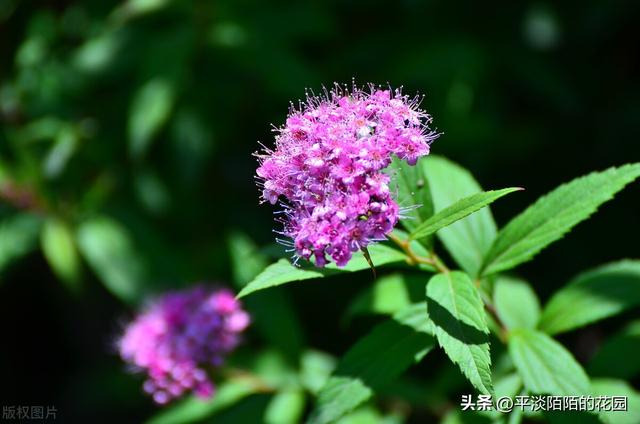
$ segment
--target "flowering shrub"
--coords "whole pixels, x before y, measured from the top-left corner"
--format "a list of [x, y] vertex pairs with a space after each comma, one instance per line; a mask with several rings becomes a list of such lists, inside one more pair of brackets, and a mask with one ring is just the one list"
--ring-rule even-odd
[[309, 97], [300, 110], [293, 110], [288, 117], [285, 126], [278, 131], [275, 150], [265, 149], [265, 154], [258, 155], [261, 162], [256, 174], [264, 186], [262, 198], [274, 205], [280, 196], [285, 199], [282, 235], [292, 238], [296, 256], [307, 259], [314, 255], [316, 265], [322, 268], [327, 262], [326, 255], [330, 256], [338, 266], [345, 266], [353, 252], [366, 248], [371, 242], [385, 240], [398, 221], [399, 209], [389, 189], [389, 176], [381, 171], [391, 164], [393, 154], [411, 165], [429, 153], [430, 144], [438, 135], [428, 128], [431, 118], [418, 108], [418, 100], [389, 89], [375, 88], [372, 84], [369, 93], [355, 87], [351, 93], [338, 86], [323, 97]]
[[249, 315], [244, 311], [232, 293], [225, 289], [211, 290], [201, 286], [182, 292], [168, 293], [153, 302], [128, 325], [118, 345], [121, 357], [136, 369], [146, 372], [148, 377], [144, 384], [144, 390], [153, 396], [155, 402], [163, 404], [190, 391], [203, 398], [210, 398], [214, 391], [214, 386], [207, 374], [208, 367], [220, 367], [223, 363], [224, 357], [238, 345], [240, 333], [249, 325]]

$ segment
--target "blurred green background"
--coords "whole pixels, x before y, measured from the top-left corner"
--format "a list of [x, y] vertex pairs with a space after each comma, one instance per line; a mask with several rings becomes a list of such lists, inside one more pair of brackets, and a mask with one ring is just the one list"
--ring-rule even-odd
[[[528, 190], [492, 207], [499, 225], [561, 182], [591, 171], [640, 159], [639, 1], [532, 2], [394, 1], [212, 1], [130, 0], [122, 2], [0, 0], [0, 325], [4, 345], [0, 351], [0, 380], [2, 405], [56, 405], [62, 422], [140, 422], [155, 409], [140, 391], [140, 379], [126, 374], [115, 353], [114, 340], [143, 295], [202, 281], [230, 283], [234, 278], [229, 241], [251, 239], [273, 257], [283, 253], [273, 245], [272, 207], [259, 205], [254, 179], [256, 142], [273, 143], [272, 125], [283, 124], [290, 102], [304, 97], [306, 87], [317, 91], [335, 82], [379, 83], [426, 95], [422, 105], [434, 118], [435, 127], [444, 133], [431, 149], [469, 168], [486, 189], [520, 185]], [[521, 269], [543, 299], [582, 269], [619, 258], [639, 256], [640, 206], [637, 184], [604, 207], [595, 217]], [[360, 321], [347, 328], [340, 321], [350, 297], [370, 283], [370, 275], [290, 286], [283, 294], [294, 300], [308, 346], [340, 355], [371, 323]], [[629, 319], [629, 314], [562, 338], [582, 360], [589, 357], [604, 335]], [[437, 357], [415, 371], [419, 375], [434, 379], [444, 358]], [[247, 338], [247, 346], [262, 346], [261, 338], [252, 332]]]

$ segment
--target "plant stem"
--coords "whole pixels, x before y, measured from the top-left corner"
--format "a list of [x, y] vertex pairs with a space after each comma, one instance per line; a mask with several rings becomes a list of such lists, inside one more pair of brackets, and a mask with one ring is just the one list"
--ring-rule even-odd
[[[432, 266], [441, 273], [447, 273], [451, 271], [434, 252], [431, 252], [429, 257], [420, 256], [414, 253], [410, 244], [410, 240], [404, 240], [392, 233], [388, 237], [400, 247], [409, 258], [410, 265], [424, 264]], [[508, 331], [505, 325], [499, 316], [495, 307], [490, 300], [485, 296], [481, 296], [482, 300], [487, 311], [499, 326], [500, 330], [497, 336], [502, 342], [506, 342]], [[477, 279], [474, 281], [479, 290], [480, 287], [480, 280]]]
[[403, 240], [393, 233], [389, 235], [389, 238], [397, 244], [405, 253], [409, 258], [411, 265], [424, 264], [432, 266], [440, 272], [444, 273], [448, 273], [450, 271], [448, 268], [439, 258], [434, 252], [431, 252], [429, 257], [426, 257], [418, 255], [412, 250], [409, 240]]
[[260, 377], [246, 370], [235, 368], [227, 368], [224, 370], [224, 374], [227, 378], [238, 381], [239, 380], [243, 380], [254, 386], [257, 391], [264, 393], [271, 393], [276, 390], [269, 384]]

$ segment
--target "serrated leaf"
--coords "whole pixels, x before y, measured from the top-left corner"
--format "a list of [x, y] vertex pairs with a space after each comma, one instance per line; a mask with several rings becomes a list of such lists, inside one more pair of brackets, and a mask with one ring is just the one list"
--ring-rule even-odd
[[209, 417], [234, 404], [240, 400], [250, 395], [259, 391], [257, 387], [249, 381], [239, 379], [223, 383], [217, 390], [215, 396], [208, 400], [203, 400], [195, 397], [190, 397], [160, 412], [146, 422], [148, 424], [183, 424], [197, 422]]
[[514, 218], [501, 230], [483, 261], [482, 275], [488, 275], [509, 269], [527, 261], [548, 245], [559, 239], [574, 226], [594, 213], [600, 205], [613, 198], [615, 194], [640, 175], [640, 163], [626, 165], [600, 172], [595, 172], [562, 185], [541, 198], [523, 212]]
[[636, 377], [640, 372], [640, 361], [620, 360], [620, 358], [633, 358], [640, 350], [640, 321], [634, 321], [628, 325], [621, 331], [604, 342], [589, 363], [588, 370], [590, 375], [595, 376], [612, 377], [616, 378], [629, 379]]
[[508, 188], [499, 190], [483, 192], [462, 198], [451, 205], [441, 210], [418, 226], [411, 233], [410, 238], [417, 240], [435, 233], [439, 230], [452, 224], [464, 218], [485, 207], [501, 197], [513, 192], [522, 190], [522, 188]]
[[[485, 208], [458, 221], [439, 231], [437, 235], [457, 263], [468, 273], [472, 276], [476, 276], [484, 257], [496, 236], [497, 228], [489, 208]], [[424, 169], [430, 189], [435, 211], [439, 212], [462, 198], [481, 192], [482, 188], [468, 171], [455, 163], [441, 157], [431, 155], [425, 159]]]
[[617, 314], [640, 304], [640, 260], [625, 260], [608, 264], [582, 274], [573, 279], [570, 283], [555, 294], [549, 301], [543, 311], [539, 326], [544, 331], [550, 334], [555, 334], [567, 331]]
[[108, 290], [125, 302], [134, 303], [140, 300], [146, 292], [145, 287], [149, 275], [148, 268], [143, 258], [137, 250], [127, 229], [116, 221], [107, 217], [95, 217], [81, 224], [77, 231], [76, 239], [81, 253], [98, 278], [102, 281]]
[[305, 407], [305, 395], [300, 389], [288, 389], [279, 392], [271, 400], [265, 412], [264, 422], [267, 424], [292, 424], [299, 423]]
[[484, 306], [477, 289], [466, 273], [455, 271], [436, 275], [428, 282], [426, 290], [428, 314], [435, 327], [435, 333], [439, 343], [453, 362], [459, 366], [461, 371], [473, 385], [481, 392], [485, 394], [493, 394], [491, 379], [491, 361], [489, 347], [489, 331], [485, 318]]
[[494, 303], [500, 318], [508, 329], [521, 328], [535, 328], [538, 322], [540, 315], [540, 306], [539, 301], [534, 291], [526, 281], [517, 278], [504, 276], [499, 276], [494, 283]]
[[426, 316], [424, 302], [397, 314], [391, 319], [379, 325], [352, 347], [339, 362], [336, 370], [318, 394], [317, 406], [310, 419], [311, 423], [326, 423], [335, 421], [367, 400], [373, 395], [373, 391], [395, 379], [413, 363], [421, 359], [435, 345], [435, 339], [430, 335], [432, 327]]
[[626, 410], [622, 410], [602, 411], [598, 414], [602, 422], [606, 424], [636, 424], [640, 422], [640, 393], [633, 388], [630, 384], [623, 380], [609, 379], [593, 379], [591, 386], [591, 394], [595, 397], [601, 396], [610, 398], [615, 397], [622, 399], [626, 402]]
[[[354, 254], [351, 260], [346, 266], [339, 268], [333, 263], [324, 268], [301, 267], [297, 267], [292, 264], [286, 259], [281, 259], [268, 267], [239, 292], [238, 299], [254, 292], [292, 282], [324, 277], [341, 273], [369, 269], [369, 264], [360, 252]], [[402, 252], [381, 244], [375, 244], [368, 248], [371, 259], [376, 267], [391, 263], [406, 261], [407, 257]]]
[[152, 140], [167, 120], [173, 106], [174, 98], [173, 88], [170, 82], [161, 78], [156, 78], [147, 82], [138, 89], [133, 98], [129, 114], [128, 130], [129, 140], [129, 149], [132, 156], [137, 157], [142, 156], [147, 150]]
[[64, 223], [56, 219], [50, 219], [46, 221], [41, 233], [41, 245], [44, 255], [55, 274], [72, 290], [77, 290], [80, 276], [80, 260], [76, 248], [73, 234], [71, 229]]
[[42, 222], [38, 216], [26, 213], [22, 213], [0, 219], [0, 273], [10, 264], [14, 261], [32, 251], [37, 244], [38, 236]]
[[589, 393], [589, 379], [582, 367], [563, 346], [544, 333], [531, 329], [519, 328], [512, 331], [509, 338], [509, 353], [527, 389], [533, 393], [557, 395], [585, 395]]
[[395, 157], [389, 168], [389, 173], [391, 177], [391, 181], [389, 186], [392, 191], [397, 190], [395, 198], [399, 206], [406, 209], [402, 214], [403, 216], [400, 221], [407, 230], [412, 231], [423, 222], [433, 215], [433, 206], [429, 189], [424, 171], [425, 160], [420, 159], [416, 165], [412, 166]]

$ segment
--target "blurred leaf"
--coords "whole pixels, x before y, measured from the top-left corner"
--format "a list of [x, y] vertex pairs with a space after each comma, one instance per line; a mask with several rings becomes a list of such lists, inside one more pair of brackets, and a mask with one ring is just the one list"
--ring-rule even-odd
[[488, 275], [509, 269], [527, 261], [548, 245], [559, 239], [574, 226], [594, 213], [600, 205], [613, 198], [616, 193], [640, 176], [640, 164], [630, 164], [600, 172], [595, 172], [562, 185], [541, 198], [523, 212], [514, 218], [501, 230], [483, 261], [482, 275]]
[[622, 380], [610, 379], [604, 379], [594, 379], [591, 384], [591, 394], [594, 396], [600, 396], [626, 398], [626, 411], [603, 411], [598, 414], [603, 423], [608, 424], [636, 424], [640, 422], [640, 393], [633, 388], [630, 384]]
[[[359, 252], [354, 254], [352, 259], [346, 266], [339, 268], [333, 263], [324, 268], [303, 268], [294, 266], [286, 259], [281, 259], [277, 262], [269, 266], [253, 280], [242, 289], [238, 295], [239, 298], [260, 290], [296, 281], [300, 281], [309, 279], [320, 278], [345, 272], [369, 269], [369, 265], [361, 253]], [[375, 244], [369, 247], [369, 253], [373, 262], [376, 267], [391, 263], [405, 261], [407, 257], [401, 252], [380, 244]]]
[[406, 209], [400, 214], [407, 218], [401, 218], [402, 225], [409, 231], [414, 231], [417, 226], [433, 215], [433, 206], [429, 189], [424, 171], [425, 161], [421, 159], [415, 166], [408, 165], [405, 161], [394, 158], [389, 168], [391, 179], [389, 186], [392, 191], [397, 189], [397, 195], [396, 200], [399, 206]]
[[313, 394], [317, 394], [324, 385], [334, 370], [336, 365], [336, 360], [330, 355], [317, 351], [311, 351], [313, 350], [304, 352], [301, 358], [300, 371], [299, 379], [304, 388]]
[[94, 38], [87, 39], [75, 52], [72, 58], [72, 63], [79, 71], [91, 74], [95, 74], [103, 72], [113, 67], [114, 63], [124, 48], [124, 35], [122, 31], [114, 30], [102, 32]]
[[238, 288], [242, 288], [259, 274], [267, 266], [267, 260], [261, 253], [258, 248], [254, 243], [246, 234], [239, 232], [233, 232], [228, 238], [228, 247], [234, 281]]
[[144, 206], [147, 211], [154, 214], [161, 214], [167, 211], [171, 204], [171, 199], [169, 191], [163, 182], [156, 173], [149, 169], [145, 169], [136, 174], [133, 181], [136, 194], [139, 200]]
[[213, 136], [210, 124], [207, 120], [194, 110], [188, 109], [183, 109], [176, 113], [176, 117], [172, 119], [171, 136], [171, 144], [172, 154], [175, 159], [172, 163], [178, 168], [182, 178], [189, 184], [193, 184], [202, 174], [211, 158], [211, 154], [214, 149]]
[[484, 305], [476, 288], [468, 275], [462, 272], [455, 271], [433, 276], [428, 283], [426, 290], [428, 314], [434, 325], [438, 342], [452, 361], [459, 366], [461, 371], [478, 390], [485, 394], [493, 394], [491, 379], [491, 360], [489, 346], [489, 331], [485, 318]]
[[44, 161], [43, 168], [45, 176], [49, 178], [56, 178], [63, 172], [68, 162], [73, 155], [75, 153], [79, 143], [79, 138], [75, 129], [70, 125], [64, 125], [59, 131], [56, 137], [53, 145], [49, 151], [47, 156]]
[[300, 419], [304, 411], [305, 403], [305, 393], [298, 389], [285, 389], [274, 396], [270, 402], [265, 413], [264, 422], [267, 424], [294, 424], [300, 422]]
[[376, 389], [394, 380], [413, 363], [420, 360], [433, 348], [435, 341], [431, 335], [432, 327], [426, 316], [424, 302], [397, 314], [391, 319], [377, 326], [367, 335], [358, 341], [344, 356], [339, 362], [336, 370], [318, 394], [317, 405], [310, 419], [310, 423], [326, 423], [335, 421], [370, 398]]
[[[480, 268], [484, 256], [489, 249], [496, 235], [496, 225], [488, 207], [475, 213], [439, 231], [438, 236], [442, 241], [449, 252], [460, 266], [472, 276], [475, 276]], [[426, 159], [424, 167], [436, 212], [440, 211], [467, 196], [482, 192], [482, 189], [473, 177], [467, 170], [448, 160], [437, 156], [431, 155]]]
[[19, 213], [8, 217], [0, 218], [0, 274], [9, 265], [14, 261], [25, 255], [34, 249], [37, 245], [38, 236], [42, 221], [38, 216], [27, 213]]
[[38, 141], [55, 139], [57, 135], [61, 133], [65, 125], [58, 117], [48, 116], [30, 122], [26, 125], [20, 128], [15, 137], [18, 143], [26, 144]]
[[399, 416], [391, 414], [391, 415], [384, 416], [372, 406], [365, 406], [354, 411], [339, 419], [335, 424], [400, 424], [404, 422]]
[[145, 293], [145, 286], [148, 282], [148, 270], [144, 260], [134, 245], [130, 235], [126, 228], [113, 219], [104, 216], [92, 218], [81, 224], [76, 234], [79, 250], [96, 275], [115, 296], [128, 303], [137, 303]]
[[494, 421], [490, 418], [486, 416], [481, 415], [474, 411], [462, 411], [458, 409], [452, 409], [444, 418], [441, 422], [441, 424], [504, 424], [504, 421]]
[[140, 157], [144, 155], [148, 149], [152, 141], [169, 117], [174, 101], [174, 90], [170, 82], [164, 79], [158, 77], [147, 82], [139, 88], [135, 94], [131, 104], [128, 127], [130, 154], [134, 157]]
[[80, 277], [80, 260], [78, 256], [72, 231], [64, 222], [56, 219], [49, 219], [45, 223], [41, 233], [41, 245], [44, 255], [56, 276], [65, 283], [73, 291], [77, 291]]
[[22, 42], [16, 53], [15, 62], [19, 67], [27, 67], [36, 66], [42, 63], [45, 59], [48, 52], [48, 48], [46, 40], [41, 36], [36, 35], [28, 38]]
[[560, 344], [547, 335], [532, 329], [519, 328], [512, 331], [509, 338], [509, 352], [519, 373], [522, 378], [526, 388], [533, 393], [570, 396], [587, 395], [589, 391], [589, 378], [581, 366], [568, 351]]
[[183, 424], [196, 422], [214, 415], [220, 411], [231, 406], [240, 400], [258, 391], [257, 387], [249, 381], [245, 379], [239, 379], [236, 381], [228, 381], [219, 386], [214, 396], [209, 400], [202, 400], [195, 397], [190, 397], [160, 412], [146, 422], [148, 424]]
[[483, 192], [465, 197], [448, 206], [426, 220], [414, 229], [410, 236], [413, 239], [420, 239], [430, 235], [445, 227], [446, 227], [459, 220], [464, 218], [485, 207], [496, 200], [512, 192], [522, 190], [521, 188], [507, 188], [499, 190]]
[[421, 300], [424, 289], [423, 275], [416, 276], [394, 273], [377, 278], [372, 287], [367, 288], [364, 292], [357, 296], [354, 301], [350, 306], [346, 314], [346, 319], [363, 314], [385, 314], [390, 315], [400, 311]]
[[[297, 362], [304, 344], [304, 334], [292, 303], [281, 289], [273, 289], [245, 299], [244, 301], [252, 315], [254, 324], [261, 332], [265, 339], [284, 353], [289, 360]], [[242, 288], [258, 274], [265, 266], [267, 262], [266, 258], [261, 255], [256, 245], [245, 235], [241, 233], [233, 233], [229, 238], [229, 250], [234, 278], [237, 287]]]
[[624, 260], [602, 266], [577, 276], [550, 299], [543, 311], [539, 326], [542, 330], [550, 334], [565, 332], [614, 315], [640, 304], [640, 260]]
[[634, 358], [640, 350], [640, 321], [633, 321], [620, 332], [614, 335], [601, 346], [589, 363], [588, 370], [590, 375], [628, 379], [635, 377], [640, 373], [640, 361], [632, 360], [621, 360], [621, 358]]
[[265, 384], [273, 389], [282, 389], [286, 388], [297, 387], [297, 375], [296, 371], [286, 359], [279, 351], [273, 349], [269, 349], [259, 353], [251, 352], [251, 358], [253, 361], [252, 372], [262, 380], [261, 384]]
[[113, 13], [114, 17], [119, 20], [124, 20], [154, 12], [161, 9], [171, 3], [171, 0], [127, 0], [116, 9]]
[[539, 301], [535, 293], [528, 283], [521, 279], [505, 276], [498, 276], [495, 282], [494, 291], [494, 303], [500, 318], [508, 329], [521, 328], [535, 328], [538, 322], [540, 315], [540, 306]]

